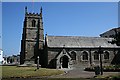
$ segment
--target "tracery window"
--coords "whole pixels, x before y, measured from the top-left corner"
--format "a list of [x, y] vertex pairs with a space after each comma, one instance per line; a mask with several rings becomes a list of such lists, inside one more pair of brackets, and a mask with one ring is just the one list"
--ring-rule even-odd
[[76, 60], [76, 52], [72, 51], [71, 54], [71, 56], [72, 60]]
[[110, 52], [106, 51], [104, 53], [104, 59], [109, 59], [109, 53]]
[[96, 50], [94, 53], [94, 60], [99, 60], [99, 54]]
[[85, 50], [82, 54], [82, 59], [84, 60], [88, 60], [88, 54]]

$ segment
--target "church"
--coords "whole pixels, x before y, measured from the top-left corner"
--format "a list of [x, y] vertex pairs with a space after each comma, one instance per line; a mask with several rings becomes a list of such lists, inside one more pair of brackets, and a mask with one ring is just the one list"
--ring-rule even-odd
[[[118, 51], [120, 47], [115, 44], [108, 43], [114, 39], [113, 37], [109, 36], [109, 34], [104, 33], [100, 35], [102, 37], [96, 37], [70, 36], [53, 36], [46, 34], [44, 39], [44, 33], [43, 21], [42, 12], [42, 8], [40, 9], [40, 13], [29, 13], [27, 10], [27, 6], [25, 9], [25, 17], [23, 27], [23, 31], [21, 43], [20, 62], [20, 64], [37, 64], [37, 58], [39, 55], [39, 60], [41, 67], [55, 68], [58, 69], [64, 68], [81, 67], [96, 66], [100, 64], [100, 59], [102, 59], [103, 66], [111, 65], [114, 60], [116, 54], [118, 54]], [[107, 34], [107, 38], [106, 36]]]

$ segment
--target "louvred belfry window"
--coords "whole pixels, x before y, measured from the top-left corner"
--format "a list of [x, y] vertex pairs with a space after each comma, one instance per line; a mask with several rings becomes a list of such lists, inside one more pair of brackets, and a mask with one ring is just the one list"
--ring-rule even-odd
[[32, 27], [35, 27], [36, 25], [36, 21], [34, 20], [32, 20]]

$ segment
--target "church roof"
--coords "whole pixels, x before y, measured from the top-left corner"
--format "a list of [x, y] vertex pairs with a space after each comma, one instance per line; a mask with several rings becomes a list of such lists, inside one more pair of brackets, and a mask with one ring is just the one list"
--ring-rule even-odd
[[117, 47], [115, 48], [119, 47], [115, 45], [117, 44], [112, 44], [107, 42], [110, 41], [114, 40], [112, 39], [114, 38], [110, 38], [96, 37], [88, 37], [74, 36], [47, 36], [46, 38], [47, 42], [47, 46], [50, 47], [55, 48], [56, 47], [63, 48], [61, 47], [72, 48], [92, 48], [102, 46], [100, 47], [110, 48], [114, 48]]

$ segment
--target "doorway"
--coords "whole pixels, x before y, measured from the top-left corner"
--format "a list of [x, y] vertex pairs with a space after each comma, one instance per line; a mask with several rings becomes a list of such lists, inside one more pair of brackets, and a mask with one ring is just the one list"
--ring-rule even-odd
[[61, 60], [60, 58], [62, 64], [62, 68], [68, 68], [68, 63], [69, 59], [65, 54], [62, 58], [61, 56]]

